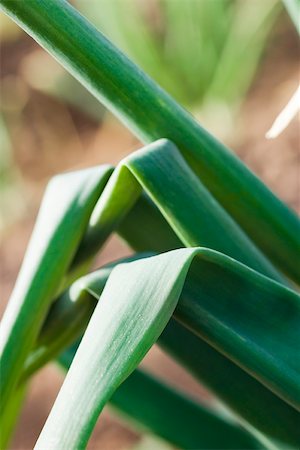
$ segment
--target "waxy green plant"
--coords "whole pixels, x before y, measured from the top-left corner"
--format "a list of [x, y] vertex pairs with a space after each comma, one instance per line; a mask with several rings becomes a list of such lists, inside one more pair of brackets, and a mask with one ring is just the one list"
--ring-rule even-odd
[[[7, 444], [23, 401], [30, 378], [39, 368], [55, 358], [67, 372], [65, 381], [36, 445], [40, 449], [85, 449], [101, 410], [108, 402], [140, 426], [182, 448], [212, 449], [299, 448], [300, 440], [300, 351], [300, 297], [295, 287], [300, 280], [300, 223], [296, 215], [284, 204], [226, 148], [203, 129], [194, 119], [115, 47], [64, 0], [0, 0], [1, 8], [28, 32], [88, 89], [130, 127], [147, 145], [120, 162], [117, 167], [103, 166], [57, 176], [49, 184], [17, 282], [1, 325], [1, 396], [2, 448]], [[176, 359], [215, 395], [227, 409], [226, 415], [213, 402], [209, 409], [193, 401], [136, 367], [155, 342]], [[134, 251], [132, 256], [88, 274], [94, 257], [114, 231], [120, 235]]]

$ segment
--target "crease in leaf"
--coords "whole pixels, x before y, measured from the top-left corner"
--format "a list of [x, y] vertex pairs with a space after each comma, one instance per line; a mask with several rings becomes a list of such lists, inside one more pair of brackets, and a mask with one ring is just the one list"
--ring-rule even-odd
[[[179, 106], [159, 88], [65, 2], [60, 0], [52, 0], [50, 8], [46, 0], [30, 0], [23, 2], [12, 0], [0, 0], [2, 7], [7, 12], [52, 53], [85, 85], [147, 142], [164, 136], [173, 140], [184, 157], [199, 179], [273, 262], [299, 284], [300, 224], [298, 218], [278, 199], [232, 154], [204, 130]], [[299, 396], [299, 385], [296, 378], [298, 361], [296, 352], [299, 335], [293, 327], [283, 329], [288, 322], [297, 325], [299, 313], [297, 294], [277, 285], [276, 291], [270, 280], [265, 279], [265, 284], [260, 282], [260, 288], [268, 298], [273, 295], [272, 300], [262, 304], [259, 311], [261, 315], [258, 321], [258, 296], [243, 303], [249, 313], [249, 321], [245, 320], [242, 309], [237, 316], [228, 314], [220, 321], [219, 315], [223, 306], [226, 313], [234, 288], [226, 285], [227, 305], [212, 305], [207, 301], [199, 305], [192, 302], [180, 306], [176, 312], [180, 320], [237, 363], [288, 402], [297, 407]], [[23, 298], [31, 295], [34, 301], [14, 301], [5, 319], [9, 338], [4, 337], [5, 346], [2, 364], [5, 369], [5, 402], [19, 377], [17, 364], [21, 367], [33, 344], [51, 301], [63, 281], [56, 274], [54, 266], [50, 265], [49, 276], [46, 257], [39, 259], [44, 268], [36, 275], [28, 274], [29, 285], [25, 280]], [[222, 239], [217, 248], [269, 276], [280, 279], [276, 271], [249, 247], [250, 257], [244, 247], [248, 245], [243, 238], [241, 247], [230, 238], [229, 252]], [[169, 197], [167, 202], [160, 208], [185, 245], [199, 245], [197, 231], [193, 227], [193, 221], [185, 230], [185, 219], [173, 215], [172, 201]], [[136, 199], [131, 195], [121, 208], [112, 209], [116, 222], [111, 222], [109, 211], [103, 224], [121, 227], [126, 214], [130, 212]], [[73, 223], [79, 233], [67, 252], [62, 255], [64, 271], [67, 271], [83, 234], [81, 224]], [[41, 304], [37, 303], [38, 280], [47, 278]], [[250, 352], [254, 358], [249, 359], [247, 353], [249, 349], [245, 342], [254, 335], [258, 345], [251, 346]], [[28, 319], [29, 305], [37, 311], [35, 324]], [[280, 428], [279, 440], [289, 441], [288, 433]], [[207, 298], [218, 288], [217, 283], [204, 292]], [[37, 250], [51, 259], [48, 245]], [[64, 235], [65, 228], [58, 226], [56, 238]], [[177, 353], [183, 358], [186, 350], [175, 345]], [[151, 293], [154, 288], [151, 283], [145, 290], [145, 295]], [[210, 246], [210, 237], [206, 234], [203, 244]], [[239, 296], [245, 291], [245, 286], [238, 285]], [[130, 185], [138, 198], [139, 187]], [[295, 416], [287, 414], [289, 427]], [[291, 439], [294, 444], [297, 431], [292, 430]], [[238, 318], [245, 325], [241, 331], [238, 327]], [[15, 354], [17, 345], [21, 346], [20, 357]], [[283, 325], [277, 318], [280, 312], [284, 317]], [[285, 340], [285, 331], [290, 348], [279, 340]], [[248, 403], [241, 415], [248, 416]], [[150, 185], [149, 193], [152, 199], [156, 198]], [[211, 323], [212, 327], [198, 328], [205, 323]], [[260, 430], [263, 426], [261, 416], [257, 423]], [[276, 354], [272, 352], [272, 345], [278, 346]], [[257, 420], [250, 413], [251, 424]], [[226, 397], [232, 402], [230, 390]], [[15, 292], [23, 285], [21, 280]], [[282, 296], [288, 300], [283, 305]], [[218, 342], [223, 333], [223, 343]], [[211, 226], [214, 234], [218, 229]], [[192, 289], [191, 298], [196, 299]], [[219, 220], [208, 222], [214, 225]], [[103, 226], [104, 235], [108, 233]], [[20, 313], [15, 320], [21, 304]], [[58, 247], [52, 245], [52, 251]], [[11, 348], [11, 360], [8, 352]], [[88, 434], [88, 428], [82, 432]], [[174, 352], [174, 341], [171, 347]]]
[[145, 276], [144, 267], [135, 262], [119, 265], [112, 272], [86, 331], [64, 383], [40, 437], [37, 441], [36, 448], [80, 448], [85, 445], [93, 429], [99, 414], [115, 390], [134, 369], [160, 335], [174, 311], [182, 285], [182, 280], [188, 269], [187, 253], [192, 253], [192, 248], [185, 254], [178, 252], [177, 260], [170, 261], [166, 254], [157, 255], [156, 260], [149, 258], [145, 260], [148, 271], [157, 277], [158, 282], [155, 287]]
[[17, 0], [0, 0], [1, 8], [54, 57], [98, 99], [117, 116], [139, 137], [146, 143], [165, 137], [173, 141], [196, 174], [219, 202], [278, 267], [298, 284], [300, 280], [300, 264], [294, 263], [299, 261], [300, 247], [300, 222], [296, 215], [281, 201], [232, 153], [205, 130], [181, 107], [98, 31], [67, 2], [60, 0], [51, 0], [51, 9], [47, 0], [21, 2]]
[[260, 251], [200, 182], [188, 166], [172, 142], [162, 139], [143, 148], [130, 155], [120, 162], [108, 182], [93, 211], [86, 234], [78, 250], [74, 264], [78, 263], [95, 251], [122, 222], [136, 202], [143, 188], [159, 209], [184, 246], [203, 246], [215, 249], [223, 253], [227, 254], [272, 278], [285, 283], [283, 278]]
[[[298, 409], [300, 408], [300, 390], [299, 379], [300, 357], [300, 334], [299, 330], [300, 318], [300, 296], [293, 291], [273, 281], [230, 258], [212, 250], [203, 248], [198, 250], [193, 248], [192, 256], [199, 256], [194, 260], [190, 270], [187, 282], [174, 316], [187, 327], [221, 351], [278, 395]], [[102, 280], [97, 288], [96, 272], [94, 276], [95, 281], [93, 295], [98, 291], [98, 297], [101, 293]], [[170, 261], [173, 257], [174, 252], [170, 251]], [[185, 253], [185, 248], [180, 250]], [[154, 276], [152, 280], [155, 285]]]
[[[138, 427], [145, 427], [165, 439], [182, 448], [219, 448], [225, 445], [227, 449], [252, 448], [261, 448], [260, 444], [241, 429], [213, 412], [202, 407], [180, 393], [160, 382], [148, 374], [136, 369], [119, 387], [108, 403], [113, 406], [123, 415], [135, 422]], [[108, 265], [94, 272], [82, 277], [69, 288], [52, 306], [38, 338], [35, 348], [27, 359], [21, 379], [21, 384], [40, 367], [57, 355], [84, 332], [87, 322], [91, 315], [99, 296], [103, 289], [109, 275], [116, 264], [127, 262], [149, 256], [149, 254], [139, 254]], [[59, 358], [59, 362], [65, 370], [69, 368], [74, 357], [75, 347], [67, 351]], [[180, 432], [183, 426], [187, 433]], [[214, 433], [217, 426], [219, 433]]]
[[[182, 364], [198, 378], [202, 381], [240, 417], [250, 429], [257, 436], [258, 430], [267, 435], [274, 436], [281, 442], [290, 442], [295, 447], [300, 440], [300, 435], [297, 431], [297, 424], [300, 419], [299, 413], [253, 378], [201, 339], [172, 319], [159, 339], [159, 344], [165, 348]], [[66, 305], [64, 299], [59, 299], [58, 303], [63, 300], [62, 310], [67, 323], [71, 323], [74, 318], [74, 312], [78, 307], [85, 308], [83, 301], [88, 301], [90, 305], [94, 305], [93, 296], [98, 299], [113, 266], [109, 265], [78, 280], [76, 289], [70, 287], [74, 294], [66, 296], [69, 300], [69, 314], [66, 314]], [[37, 351], [30, 359], [31, 364], [27, 368], [27, 372], [31, 373], [54, 355], [51, 351], [53, 347], [59, 350], [56, 340], [62, 345], [66, 331], [63, 321], [59, 317], [61, 305], [57, 304], [54, 310], [58, 315], [58, 322], [52, 322], [55, 327], [51, 327], [51, 321], [47, 321], [44, 328], [46, 336], [41, 336], [42, 341], [47, 347], [47, 337], [49, 348], [44, 355]], [[184, 292], [192, 281], [190, 272]], [[163, 243], [168, 245], [168, 234], [164, 234]], [[63, 333], [57, 324], [63, 325]], [[259, 437], [264, 443], [265, 439], [263, 435]], [[147, 230], [143, 239], [147, 239], [148, 235]], [[151, 227], [156, 226], [156, 222], [152, 222]], [[144, 255], [134, 255], [134, 259]], [[136, 236], [134, 228], [131, 235]], [[89, 294], [87, 298], [82, 290]], [[268, 410], [267, 416], [262, 412]], [[161, 216], [151, 216], [162, 219]], [[84, 324], [82, 324], [82, 333], [84, 330]], [[37, 348], [41, 349], [38, 341]], [[67, 357], [70, 362], [69, 351]], [[74, 307], [75, 302], [80, 304]], [[51, 317], [55, 319], [55, 313]], [[60, 350], [65, 347], [61, 345]], [[273, 446], [266, 446], [273, 449]]]
[[[287, 316], [286, 325], [292, 339], [299, 344], [299, 333], [290, 327], [290, 321], [299, 323], [300, 313], [299, 295], [231, 259], [212, 250], [195, 248], [185, 248], [126, 264], [120, 264], [113, 271], [103, 292], [60, 393], [37, 444], [37, 448], [43, 448], [47, 444], [48, 448], [57, 448], [62, 444], [75, 449], [85, 445], [104, 405], [118, 386], [133, 370], [164, 329], [175, 308], [186, 278], [187, 273], [195, 256], [200, 256], [206, 266], [213, 262], [213, 267], [208, 269], [214, 275], [216, 263], [236, 280], [240, 277], [244, 283], [244, 288], [234, 306], [241, 309], [241, 313], [251, 313], [254, 301], [273, 307], [280, 305], [284, 300], [292, 305], [293, 317]], [[202, 283], [205, 287], [197, 299], [200, 308], [208, 310], [209, 314], [204, 314], [204, 322], [197, 310], [199, 318], [193, 322], [194, 312], [193, 302], [188, 303], [180, 302], [175, 314], [180, 318], [184, 317], [185, 324], [225, 352], [227, 343], [232, 344], [226, 355], [236, 361], [267, 386], [287, 401], [298, 407], [299, 391], [293, 358], [298, 358], [296, 351], [291, 350], [288, 360], [282, 352], [274, 353], [273, 347], [269, 346], [268, 337], [273, 324], [269, 319], [269, 309], [265, 308], [263, 319], [257, 329], [243, 330], [239, 331], [238, 314], [229, 310], [221, 319], [214, 309], [218, 302], [228, 307], [233, 293], [219, 299], [220, 289], [213, 290], [211, 280], [204, 271]], [[242, 359], [243, 353], [252, 351], [248, 344], [253, 341], [257, 343], [253, 350], [261, 349], [259, 354], [251, 355], [260, 362], [254, 374], [247, 365], [251, 364], [252, 358]], [[215, 333], [215, 322], [224, 321], [219, 333]], [[280, 343], [280, 334], [271, 344]], [[195, 271], [200, 278], [203, 267]], [[219, 274], [217, 273], [214, 285], [218, 283]], [[226, 330], [231, 327], [228, 339]], [[273, 362], [265, 361], [268, 355]], [[80, 414], [80, 410], [85, 411], [84, 415]], [[215, 315], [209, 323], [209, 317]], [[272, 380], [272, 373], [277, 374]], [[281, 369], [277, 371], [278, 363]]]
[[239, 419], [245, 428], [271, 450], [286, 448], [298, 449], [300, 440], [300, 431], [298, 425], [300, 418], [299, 412], [280, 398], [222, 354], [172, 318], [159, 339], [160, 346], [172, 356], [220, 399]]

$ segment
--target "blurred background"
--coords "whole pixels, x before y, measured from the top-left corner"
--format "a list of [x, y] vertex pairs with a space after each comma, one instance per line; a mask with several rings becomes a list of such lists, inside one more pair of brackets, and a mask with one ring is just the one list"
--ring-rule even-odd
[[[269, 141], [264, 137], [279, 112], [283, 109], [299, 84], [299, 37], [281, 2], [276, 0], [74, 0], [72, 4], [192, 113], [206, 128], [231, 147], [246, 164], [264, 180], [266, 184], [295, 210], [300, 213], [300, 189], [299, 118], [295, 118], [278, 138]], [[0, 249], [1, 309], [3, 311], [15, 281], [34, 223], [46, 183], [55, 173], [109, 162], [115, 164], [123, 157], [140, 146], [139, 141], [103, 108], [100, 104], [29, 37], [1, 13], [0, 18], [1, 57], [0, 160], [0, 219], [1, 245]], [[32, 448], [64, 377], [53, 364], [42, 370], [33, 381], [15, 438], [11, 448], [16, 449]], [[124, 449], [136, 447], [155, 449], [155, 441], [144, 440], [108, 408], [96, 428], [89, 448]], [[205, 401], [212, 401], [209, 395], [188, 375], [158, 349], [153, 348], [143, 364], [162, 377], [167, 377], [172, 384]], [[131, 253], [115, 235], [108, 243], [97, 259], [96, 266]]]

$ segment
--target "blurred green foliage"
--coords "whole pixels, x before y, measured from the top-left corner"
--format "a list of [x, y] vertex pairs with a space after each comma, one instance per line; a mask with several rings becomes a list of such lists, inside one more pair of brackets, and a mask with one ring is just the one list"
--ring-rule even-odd
[[[235, 115], [254, 77], [269, 35], [283, 5], [277, 0], [157, 0], [73, 0], [74, 5], [161, 85], [197, 117], [207, 127], [218, 136], [227, 140], [233, 128]], [[0, 30], [1, 44], [6, 51], [2, 54], [3, 62], [1, 78], [2, 99], [0, 140], [3, 148], [0, 155], [2, 196], [0, 207], [3, 213], [0, 226], [4, 227], [23, 213], [24, 193], [19, 185], [24, 166], [32, 179], [43, 179], [58, 170], [64, 170], [64, 166], [56, 166], [56, 151], [63, 146], [66, 157], [72, 160], [72, 155], [76, 155], [78, 145], [84, 147], [81, 134], [77, 131], [69, 108], [79, 111], [95, 125], [104, 121], [105, 110], [90, 93], [44, 52], [36, 48], [10, 19], [0, 14]], [[57, 100], [57, 104], [50, 104], [32, 95], [32, 90]], [[57, 120], [60, 124], [61, 133], [57, 133]], [[41, 163], [40, 158], [45, 158], [45, 163]]]
[[112, 1], [104, 0], [100, 2], [96, 0], [75, 0], [76, 7], [119, 47], [123, 50], [166, 90], [189, 109], [195, 112], [204, 107], [209, 108], [216, 104], [230, 108], [241, 101], [252, 80], [272, 26], [281, 8], [281, 4], [276, 0], [150, 0], [116, 0]]

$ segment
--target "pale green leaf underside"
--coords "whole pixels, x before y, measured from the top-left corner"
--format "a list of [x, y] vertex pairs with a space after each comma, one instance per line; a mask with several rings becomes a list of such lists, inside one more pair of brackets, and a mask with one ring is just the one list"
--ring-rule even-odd
[[[68, 374], [36, 446], [41, 449], [82, 448], [86, 443], [89, 436], [104, 405], [118, 386], [134, 369], [162, 332], [173, 312], [178, 300], [182, 286], [182, 277], [184, 278], [188, 269], [188, 257], [179, 251], [178, 257], [170, 261], [167, 254], [158, 255], [157, 259], [149, 258], [145, 260], [147, 270], [137, 262], [117, 266], [112, 273], [96, 308]], [[145, 274], [151, 272], [156, 279], [156, 286]], [[192, 255], [192, 249], [187, 251]]]
[[[159, 343], [202, 382], [203, 382], [236, 413], [243, 418], [243, 422], [251, 425], [251, 432], [256, 429], [283, 442], [291, 442], [295, 447], [300, 440], [296, 425], [300, 419], [299, 415], [295, 409], [290, 406], [221, 354], [201, 339], [172, 319], [160, 338]], [[91, 314], [113, 267], [127, 260], [121, 260], [79, 279], [52, 307], [48, 318], [37, 341], [35, 350], [28, 359], [24, 374], [25, 378], [55, 356], [85, 331], [85, 326]], [[215, 267], [208, 265], [207, 268], [211, 267], [218, 278], [213, 284], [220, 289], [221, 293], [215, 293], [218, 299], [223, 297], [225, 284], [230, 285], [230, 279], [227, 272], [227, 283], [219, 273], [215, 271]], [[192, 271], [186, 281], [184, 293], [192, 292], [195, 287], [195, 281]], [[204, 277], [203, 272], [199, 278], [199, 285], [200, 293]], [[121, 390], [126, 396], [126, 384]], [[134, 255], [134, 258], [147, 257], [143, 255]], [[140, 410], [135, 412], [138, 420]], [[243, 288], [248, 292], [247, 283]], [[70, 360], [70, 352], [68, 352], [67, 360]], [[164, 234], [163, 243], [168, 234]], [[78, 322], [78, 317], [82, 318], [82, 322]], [[150, 229], [156, 223], [152, 222]], [[135, 229], [132, 236], [136, 236]], [[131, 396], [128, 402], [133, 401]], [[185, 301], [183, 297], [180, 303]], [[76, 298], [73, 291], [77, 293]]]
[[[58, 448], [62, 443], [69, 448], [81, 448], [85, 445], [100, 412], [116, 388], [132, 371], [163, 330], [175, 307], [191, 264], [197, 255], [190, 272], [191, 278], [198, 277], [198, 295], [192, 299], [184, 292], [175, 314], [198, 333], [217, 347], [232, 355], [247, 353], [246, 361], [258, 361], [255, 376], [291, 403], [299, 396], [299, 384], [297, 380], [297, 369], [299, 362], [299, 355], [297, 351], [281, 345], [281, 333], [269, 340], [281, 319], [286, 342], [292, 342], [299, 346], [299, 327], [300, 309], [299, 296], [291, 291], [225, 256], [211, 250], [189, 248], [177, 250], [131, 263], [119, 265], [114, 269], [104, 290], [64, 384], [37, 444], [37, 448]], [[79, 295], [83, 286], [76, 283], [74, 298]], [[248, 317], [249, 327], [239, 323], [244, 317]], [[97, 296], [97, 286], [94, 282], [90, 293]], [[269, 314], [279, 308], [280, 314], [276, 317]], [[267, 381], [263, 379], [264, 371], [271, 371], [267, 375]], [[229, 289], [238, 285], [236, 292]]]
[[[270, 264], [212, 197], [190, 170], [172, 143], [168, 141], [162, 140], [135, 153], [121, 163], [107, 184], [91, 217], [85, 237], [72, 265], [72, 270], [78, 271], [78, 268], [93, 256], [112, 231], [122, 225], [126, 215], [130, 216], [141, 193], [143, 187], [158, 207], [175, 232], [179, 236], [178, 243], [171, 237], [172, 245], [180, 246], [182, 241], [187, 245], [201, 244], [214, 247], [225, 252], [267, 274], [281, 279]], [[257, 377], [280, 395], [291, 401], [290, 396], [295, 390], [295, 382], [289, 373], [275, 374], [275, 381], [270, 374], [278, 362], [269, 366], [262, 353], [255, 354], [255, 360], [248, 358], [243, 349], [230, 347], [230, 334], [221, 344], [206, 336], [204, 330], [204, 337], [246, 369]], [[56, 223], [53, 229], [54, 239], [64, 239], [65, 234]], [[43, 281], [46, 286], [48, 277], [50, 283], [54, 283], [53, 272], [49, 271], [43, 274]], [[103, 179], [97, 195], [102, 191], [111, 170], [105, 168]], [[199, 323], [190, 323], [188, 315], [187, 325], [199, 334]], [[167, 242], [172, 231], [168, 226], [164, 232], [166, 240], [162, 240], [163, 244], [168, 246]], [[52, 253], [52, 240], [48, 238], [48, 243], [45, 247], [45, 255]], [[282, 394], [282, 379], [289, 380]], [[263, 366], [257, 368], [259, 357], [263, 362]], [[35, 322], [35, 329], [38, 329], [41, 323]], [[154, 211], [154, 217], [156, 211], [150, 208], [151, 218]], [[33, 277], [29, 284], [37, 282]], [[73, 255], [76, 248], [76, 242], [73, 247]], [[51, 207], [46, 212], [51, 215]], [[158, 235], [154, 238], [158, 240], [162, 237]], [[52, 295], [58, 290], [56, 285]], [[87, 312], [87, 317], [90, 310], [88, 305]], [[55, 199], [53, 207], [57, 207]], [[46, 307], [41, 303], [38, 307]], [[192, 209], [186, 206], [192, 204]], [[192, 297], [196, 297], [193, 290]], [[96, 194], [93, 201], [95, 205]], [[160, 228], [164, 222], [160, 222]]]
[[[299, 329], [300, 319], [300, 295], [263, 276], [232, 259], [210, 249], [195, 249], [191, 248], [172, 251], [164, 254], [169, 256], [171, 262], [178, 252], [186, 253], [189, 265], [193, 261], [179, 304], [175, 311], [175, 317], [195, 334], [207, 341], [242, 367], [272, 390], [300, 410], [300, 385], [299, 380], [300, 358], [300, 333]], [[79, 289], [77, 297], [83, 288], [96, 298], [100, 297], [103, 287], [103, 274], [101, 269], [97, 278], [97, 271], [76, 282], [73, 289]], [[153, 275], [148, 275], [154, 285], [158, 282]], [[147, 265], [144, 258], [136, 264]], [[155, 256], [149, 259], [157, 260], [160, 256]], [[199, 256], [193, 260], [195, 255]]]
[[[146, 373], [135, 370], [126, 381], [121, 384], [109, 402], [128, 418], [134, 420], [135, 426], [149, 429], [165, 439], [182, 448], [221, 448], [235, 449], [246, 448], [262, 448], [255, 440], [233, 424], [227, 423], [224, 419], [201, 407], [181, 394], [162, 384]], [[104, 287], [113, 266], [110, 265], [81, 278], [53, 304], [47, 319], [41, 331], [34, 350], [28, 359], [22, 376], [23, 381], [40, 367], [58, 354], [84, 332], [86, 324], [92, 313], [99, 295]], [[68, 369], [74, 356], [74, 346], [59, 359], [64, 368]], [[148, 256], [144, 254], [119, 261], [113, 265]], [[186, 433], [180, 432], [183, 426]]]
[[[69, 280], [96, 251], [112, 231], [118, 228], [127, 239], [143, 247], [143, 230], [137, 238], [133, 237], [135, 224], [126, 229], [126, 221], [135, 215], [140, 218], [139, 208], [154, 212], [156, 219], [149, 218], [161, 231], [156, 238], [167, 237], [167, 245], [163, 240], [145, 249], [204, 245], [223, 252], [272, 278], [285, 282], [225, 211], [223, 207], [280, 269], [299, 282], [300, 225], [296, 216], [284, 205], [223, 146], [207, 133], [178, 105], [132, 64], [65, 1], [29, 0], [23, 2], [12, 0], [0, 0], [2, 7], [87, 87], [147, 142], [163, 137], [172, 139], [198, 178], [190, 170], [175, 149], [171, 151], [172, 157], [161, 172], [160, 164], [148, 149], [141, 159], [139, 153], [120, 165], [107, 186], [91, 219], [86, 237], [74, 261], [74, 255], [83, 236], [94, 205], [111, 171], [107, 167], [99, 177], [86, 177], [67, 200], [62, 189], [58, 189], [42, 227], [41, 237], [32, 241], [30, 262], [32, 267], [25, 265], [5, 320], [4, 350], [1, 362], [5, 369], [1, 387], [3, 408], [17, 382], [25, 360], [34, 343], [51, 302], [61, 287], [65, 273], [69, 270]], [[246, 283], [230, 282], [227, 275], [226, 289], [215, 280], [204, 262], [201, 271], [210, 282], [205, 290], [197, 270], [191, 269], [191, 280], [175, 314], [181, 321], [266, 385], [264, 400], [270, 395], [270, 404], [277, 415], [276, 429], [271, 430], [269, 418], [254, 417], [253, 411], [260, 412], [242, 383], [239, 387], [242, 398], [248, 395], [247, 404], [240, 405], [227, 382], [227, 390], [220, 388], [220, 378], [198, 362], [199, 355], [209, 355], [213, 349], [198, 338], [176, 323], [163, 334], [161, 340], [165, 346], [195, 372], [202, 371], [201, 376], [251, 423], [283, 442], [300, 443], [293, 408], [275, 401], [270, 389], [291, 404], [297, 405], [299, 398], [298, 368], [299, 326], [299, 298], [296, 294], [262, 277], [258, 294], [249, 297], [253, 290]], [[134, 365], [155, 338], [156, 327], [150, 327], [142, 350], [137, 344]], [[172, 228], [173, 235], [166, 223], [157, 218], [157, 210], [140, 196], [142, 189], [147, 192]], [[106, 396], [132, 369], [128, 359], [113, 386], [104, 385]], [[229, 370], [234, 380], [245, 380], [248, 375], [233, 364]], [[43, 241], [49, 215], [53, 217], [53, 228]], [[193, 355], [187, 354], [188, 342], [197, 346]], [[248, 281], [258, 276], [246, 269]], [[273, 415], [266, 401], [263, 413]], [[60, 198], [66, 200], [62, 209], [57, 208]], [[248, 386], [257, 383], [251, 375], [247, 382]], [[231, 297], [237, 291], [242, 303]], [[224, 368], [230, 361], [226, 357], [220, 365]], [[212, 361], [218, 366], [218, 357], [213, 353]], [[211, 298], [221, 298], [223, 302], [211, 302]], [[173, 170], [173, 184], [167, 171]], [[184, 347], [177, 337], [181, 335], [185, 341]], [[177, 340], [171, 338], [175, 328]], [[215, 196], [209, 196], [203, 185]], [[190, 201], [193, 206], [190, 210], [186, 207]], [[94, 409], [92, 422], [98, 414]], [[89, 433], [83, 429], [81, 438]], [[164, 149], [170, 150], [170, 143]]]

